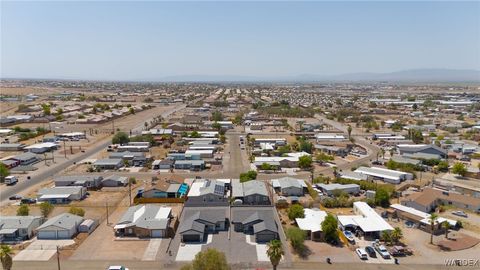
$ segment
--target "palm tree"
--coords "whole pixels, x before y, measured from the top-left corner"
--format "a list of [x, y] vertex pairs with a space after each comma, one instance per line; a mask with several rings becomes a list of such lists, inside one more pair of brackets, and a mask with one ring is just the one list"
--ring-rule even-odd
[[390, 157], [394, 157], [393, 156], [395, 152], [395, 149], [394, 148], [390, 148], [389, 153], [390, 153]]
[[380, 150], [380, 154], [381, 153], [383, 159], [385, 159], [385, 151], [382, 147]]
[[277, 267], [284, 253], [281, 241], [276, 239], [271, 241], [267, 244], [268, 249], [267, 250], [267, 254], [269, 257], [272, 264], [274, 270], [276, 270]]
[[391, 244], [392, 240], [392, 235], [390, 231], [385, 230], [384, 232], [383, 230], [381, 237], [385, 243], [390, 242]]
[[348, 133], [348, 137], [350, 141], [351, 138], [352, 129], [351, 125], [348, 125], [347, 131]]
[[430, 216], [431, 235], [430, 244], [433, 244], [433, 238], [435, 226], [436, 220], [438, 219], [438, 215], [436, 213], [432, 213]]
[[450, 223], [446, 221], [445, 220], [442, 224], [442, 226], [445, 231], [445, 238], [448, 238], [448, 235], [450, 227]]
[[398, 241], [403, 237], [403, 233], [401, 229], [402, 228], [397, 227], [395, 227], [391, 234], [392, 240], [396, 243], [400, 242]]
[[12, 267], [13, 263], [11, 255], [13, 254], [13, 252], [10, 246], [6, 245], [1, 245], [0, 248], [0, 258], [3, 269], [8, 270], [10, 270]]

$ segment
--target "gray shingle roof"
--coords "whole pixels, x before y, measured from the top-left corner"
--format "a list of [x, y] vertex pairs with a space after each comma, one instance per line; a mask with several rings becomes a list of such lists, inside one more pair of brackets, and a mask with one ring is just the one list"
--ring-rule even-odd
[[53, 226], [65, 229], [70, 229], [74, 227], [76, 227], [83, 221], [83, 217], [67, 213], [63, 213], [48, 220], [40, 226], [39, 225], [38, 230], [40, 230], [50, 226]]

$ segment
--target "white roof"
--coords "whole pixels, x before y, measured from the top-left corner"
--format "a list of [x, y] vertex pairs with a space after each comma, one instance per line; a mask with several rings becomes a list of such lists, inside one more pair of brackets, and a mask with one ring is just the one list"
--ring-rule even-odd
[[321, 231], [321, 224], [327, 215], [327, 213], [318, 209], [304, 209], [305, 218], [297, 218], [295, 219], [297, 224], [300, 229], [313, 232]]
[[63, 198], [67, 198], [71, 195], [69, 194], [44, 194], [46, 195], [42, 195], [41, 194], [40, 199], [48, 199]]
[[204, 186], [204, 182], [202, 179], [201, 181], [195, 180], [197, 181], [193, 182], [188, 193], [188, 197], [197, 196], [201, 195], [200, 194], [200, 189]]
[[[421, 218], [423, 218], [419, 221], [425, 224], [430, 224], [430, 214], [420, 211], [414, 208], [405, 206], [400, 204], [393, 204], [389, 207], [395, 209], [415, 215]], [[438, 217], [436, 221], [437, 225], [439, 223], [447, 222], [452, 226], [456, 226], [457, 222], [457, 221], [441, 217]]]
[[338, 219], [342, 225], [355, 225], [361, 228], [365, 232], [378, 232], [388, 230], [393, 230], [393, 227], [387, 222], [366, 203], [364, 202], [354, 202], [354, 210], [361, 215], [351, 216], [338, 216]]
[[57, 144], [49, 142], [44, 142], [46, 143], [41, 143], [35, 144], [25, 147], [25, 149], [30, 149], [45, 148], [49, 148], [56, 147], [57, 145]]
[[398, 171], [392, 170], [376, 167], [359, 167], [359, 168], [354, 171], [354, 172], [373, 176], [378, 177], [395, 180], [400, 180], [401, 176], [408, 175], [409, 173]]

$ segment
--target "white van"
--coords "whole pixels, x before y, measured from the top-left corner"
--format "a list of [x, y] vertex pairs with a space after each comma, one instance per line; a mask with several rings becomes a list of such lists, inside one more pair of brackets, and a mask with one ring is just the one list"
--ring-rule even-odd
[[12, 185], [18, 182], [18, 178], [15, 176], [9, 176], [5, 177], [5, 184], [8, 185]]

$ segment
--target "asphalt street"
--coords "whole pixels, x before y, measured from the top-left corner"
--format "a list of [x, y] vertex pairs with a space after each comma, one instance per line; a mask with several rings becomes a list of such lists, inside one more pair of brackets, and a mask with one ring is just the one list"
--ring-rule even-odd
[[[77, 154], [61, 162], [54, 163], [50, 165], [49, 169], [38, 173], [34, 173], [30, 174], [31, 179], [20, 181], [13, 186], [3, 187], [0, 192], [0, 206], [8, 202], [8, 198], [24, 191], [30, 187], [48, 179], [64, 170], [64, 169], [101, 151], [111, 144], [111, 138], [109, 137], [95, 143], [94, 147], [89, 148], [83, 153]], [[182, 104], [161, 114], [164, 118], [177, 111], [182, 110], [188, 105]], [[132, 128], [132, 132], [135, 134], [139, 134], [144, 127], [144, 121], [135, 124]], [[43, 163], [37, 163], [37, 166], [44, 166]], [[145, 121], [153, 120], [153, 116]]]

